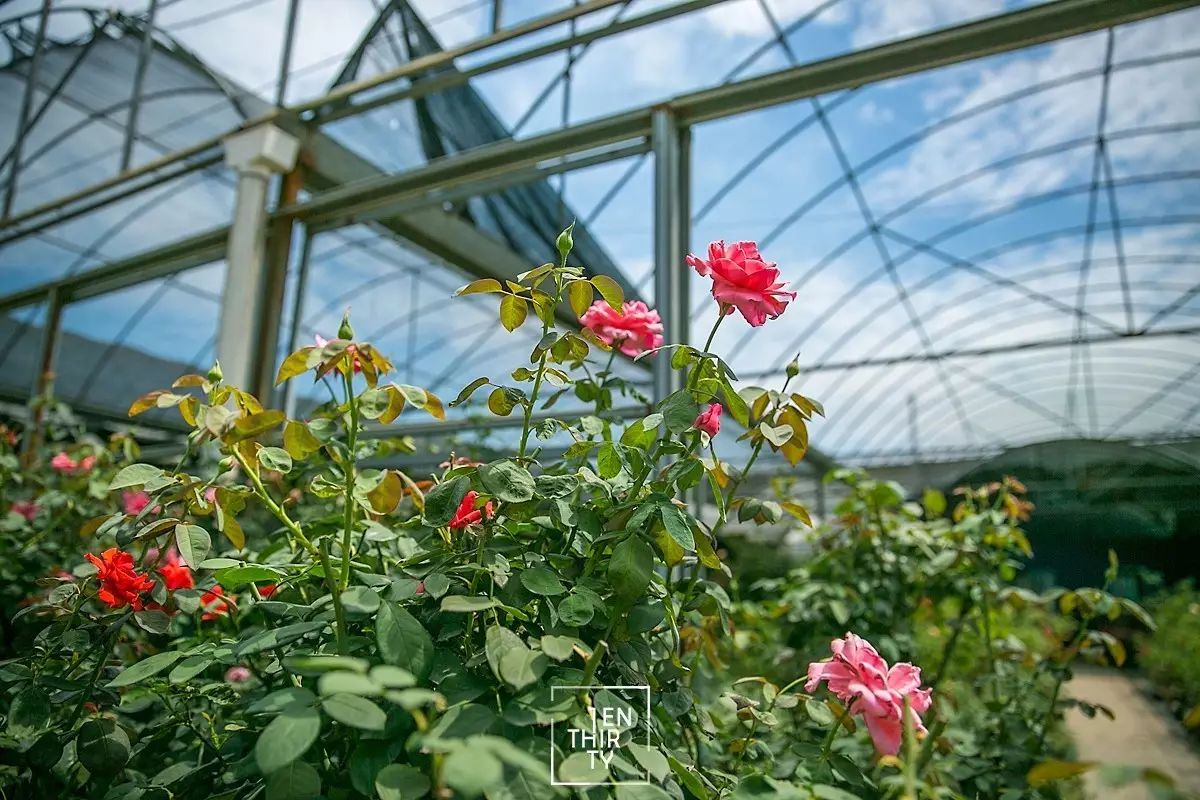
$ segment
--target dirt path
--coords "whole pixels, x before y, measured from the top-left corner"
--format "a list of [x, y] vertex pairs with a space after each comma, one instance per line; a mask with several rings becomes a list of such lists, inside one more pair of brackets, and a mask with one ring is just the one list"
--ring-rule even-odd
[[[1179, 724], [1155, 705], [1127, 678], [1114, 670], [1095, 668], [1079, 668], [1066, 690], [1070, 696], [1107, 706], [1114, 712], [1116, 719], [1110, 720], [1101, 714], [1090, 720], [1077, 710], [1071, 710], [1066, 717], [1067, 727], [1077, 746], [1079, 760], [1102, 763], [1153, 767], [1172, 776], [1180, 790], [1200, 794], [1200, 759], [1188, 744]], [[1116, 789], [1102, 786], [1093, 773], [1086, 780], [1089, 797], [1099, 800], [1148, 800], [1150, 794], [1143, 785], [1132, 785]]]

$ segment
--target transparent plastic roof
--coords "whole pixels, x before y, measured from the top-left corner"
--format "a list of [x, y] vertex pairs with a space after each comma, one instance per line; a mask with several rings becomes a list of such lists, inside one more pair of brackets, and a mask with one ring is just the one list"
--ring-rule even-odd
[[[1200, 433], [1200, 320], [1200, 155], [1200, 92], [1193, 78], [1200, 55], [1200, 12], [1190, 11], [709, 123], [692, 131], [693, 250], [715, 239], [756, 239], [800, 294], [785, 316], [754, 332], [727, 322], [716, 340], [745, 381], [774, 385], [793, 356], [805, 367], [802, 390], [825, 403], [830, 418], [812, 429], [814, 446], [849, 461], [930, 460], [1060, 438], [1177, 439]], [[321, 132], [384, 172], [402, 171], [509, 136], [527, 137], [713, 85], [1028, 5], [995, 1], [740, 0], [725, 2], [487, 74], [418, 102], [402, 100], [323, 125]], [[314, 238], [311, 279], [299, 304], [298, 340], [331, 330], [347, 303], [400, 366], [401, 377], [450, 395], [476, 375], [513, 367], [500, 362], [528, 346], [490, 327], [487, 303], [445, 299], [464, 276], [381, 226], [353, 225]], [[218, 135], [275, 101], [287, 0], [160, 0], [131, 165]], [[15, 208], [18, 212], [112, 177], [119, 167], [145, 2], [108, 12], [55, 11], [33, 108], [53, 97], [24, 144]], [[641, 155], [460, 202], [453, 212], [535, 262], [546, 257], [555, 228], [571, 215], [588, 226], [582, 254], [590, 267], [619, 272], [652, 300], [652, 159]], [[228, 223], [234, 199], [230, 174], [218, 163], [17, 241], [0, 244], [0, 295], [83, 271]], [[302, 0], [284, 101], [293, 103], [493, 32], [493, 4], [488, 2], [388, 4], [382, 17], [368, 0], [340, 2], [337, 14]], [[219, 264], [67, 308], [67, 331], [182, 365], [211, 357], [216, 312], [221, 273]], [[10, 151], [36, 17], [18, 18], [38, 4], [13, 0], [0, 27], [0, 149]], [[676, 3], [633, 0], [455, 60], [459, 70], [603, 25], [671, 9]], [[503, 0], [499, 22], [503, 30], [572, 4]], [[199, 316], [188, 341], [153, 337], [153, 323], [186, 308]], [[699, 277], [692, 282], [693, 340], [705, 337], [715, 310]], [[39, 316], [32, 308], [6, 317], [0, 341], [26, 341]], [[108, 405], [96, 380], [72, 389], [80, 401]]]

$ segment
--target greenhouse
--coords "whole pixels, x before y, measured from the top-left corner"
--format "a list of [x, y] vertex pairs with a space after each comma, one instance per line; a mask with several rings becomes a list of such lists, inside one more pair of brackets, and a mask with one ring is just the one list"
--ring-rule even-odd
[[1193, 797], [1200, 790], [1200, 330], [1200, 12], [1190, 0], [572, 0], [0, 0], [0, 573], [4, 576], [0, 672], [0, 790], [4, 797], [287, 798], [1017, 798]]

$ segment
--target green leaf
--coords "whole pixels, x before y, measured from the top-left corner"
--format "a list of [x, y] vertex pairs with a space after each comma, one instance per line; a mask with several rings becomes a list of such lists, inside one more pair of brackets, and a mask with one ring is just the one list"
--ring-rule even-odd
[[668, 500], [660, 505], [660, 511], [664, 526], [671, 537], [687, 552], [695, 551], [695, 541], [690, 520], [684, 511]]
[[559, 603], [557, 611], [564, 624], [579, 627], [588, 624], [594, 616], [595, 610], [591, 602], [585, 597], [579, 594], [571, 594]]
[[499, 666], [500, 674], [503, 680], [518, 690], [537, 682], [545, 671], [549, 663], [545, 655], [540, 652], [524, 648], [518, 649], [512, 649], [504, 653], [500, 660]]
[[725, 400], [725, 408], [736, 422], [743, 427], [749, 427], [750, 410], [745, 400], [732, 386], [728, 381], [722, 381], [722, 394]]
[[145, 658], [125, 669], [106, 685], [106, 688], [117, 688], [128, 686], [153, 676], [171, 666], [183, 656], [182, 651], [166, 651]]
[[316, 702], [316, 696], [307, 689], [290, 686], [272, 692], [250, 705], [247, 710], [248, 714], [277, 713], [293, 705], [310, 705]]
[[445, 575], [440, 573], [431, 573], [425, 577], [423, 582], [426, 593], [435, 598], [439, 598], [446, 594], [450, 586], [449, 578]]
[[440, 609], [444, 612], [461, 613], [468, 613], [481, 611], [500, 606], [500, 602], [492, 598], [483, 596], [450, 595], [443, 598]]
[[292, 458], [288, 451], [282, 448], [276, 447], [264, 447], [258, 453], [257, 457], [259, 462], [264, 468], [285, 474], [291, 471], [293, 464]]
[[321, 717], [318, 711], [310, 705], [297, 703], [287, 707], [263, 730], [255, 744], [255, 759], [262, 773], [267, 775], [286, 766], [302, 756], [318, 738], [321, 726]]
[[513, 295], [505, 295], [501, 300], [499, 312], [500, 321], [504, 328], [510, 332], [514, 331], [524, 323], [527, 317], [528, 311], [527, 301], [523, 298]]
[[[247, 584], [263, 582], [277, 582], [282, 575], [275, 570], [268, 567], [257, 565], [242, 565], [218, 570], [214, 576], [219, 584], [226, 590], [236, 590]], [[203, 562], [200, 567], [205, 568]]]
[[655, 780], [661, 782], [670, 774], [670, 766], [663, 752], [656, 748], [651, 748], [636, 742], [630, 742], [626, 747], [640, 766], [646, 770]]
[[79, 728], [75, 738], [76, 752], [79, 762], [91, 772], [97, 775], [107, 775], [119, 771], [130, 758], [130, 744], [127, 734], [112, 718], [98, 717], [85, 721]]
[[304, 636], [327, 627], [330, 622], [324, 621], [307, 621], [262, 631], [247, 638], [236, 647], [235, 652], [239, 658], [278, 648], [298, 640]]
[[481, 377], [474, 380], [462, 389], [456, 398], [448, 404], [451, 407], [456, 407], [467, 401], [477, 389], [489, 383], [489, 378], [485, 377]]
[[13, 700], [8, 713], [7, 730], [10, 735], [16, 738], [26, 737], [45, 727], [50, 717], [50, 698], [44, 690], [31, 685], [25, 689]]
[[315, 800], [321, 795], [321, 784], [320, 777], [316, 769], [303, 761], [296, 761], [272, 773], [266, 783], [266, 800]]
[[424, 523], [431, 527], [440, 527], [449, 523], [462, 500], [470, 488], [470, 479], [464, 476], [460, 476], [439, 484], [425, 494]]
[[518, 503], [528, 501], [534, 497], [535, 482], [531, 474], [524, 468], [510, 460], [502, 460], [483, 465], [479, 469], [479, 477], [485, 489], [496, 498], [505, 502]]
[[468, 739], [464, 746], [451, 752], [443, 762], [442, 777], [445, 783], [465, 797], [477, 797], [487, 790], [501, 785], [504, 779], [503, 764], [484, 747]]
[[422, 624], [404, 608], [394, 603], [385, 601], [381, 606], [376, 618], [376, 638], [380, 655], [387, 664], [403, 668], [422, 680], [428, 676], [433, 666], [434, 646], [432, 639]]
[[200, 674], [214, 662], [214, 657], [210, 654], [197, 654], [185, 658], [172, 669], [168, 676], [169, 681], [173, 684], [185, 683]]
[[947, 507], [947, 502], [944, 494], [939, 490], [932, 488], [928, 488], [924, 490], [923, 499], [923, 505], [925, 509], [927, 518], [932, 518], [941, 517], [944, 513]]
[[1077, 776], [1097, 766], [1094, 762], [1080, 762], [1053, 760], [1049, 760], [1039, 763], [1031, 768], [1026, 776], [1029, 784], [1036, 787], [1049, 782]]
[[558, 778], [562, 783], [595, 784], [601, 784], [607, 782], [608, 776], [608, 768], [600, 758], [593, 759], [587, 752], [575, 752], [568, 756], [559, 763]]
[[591, 278], [591, 283], [609, 305], [616, 311], [623, 311], [624, 295], [623, 290], [619, 284], [612, 278], [607, 275], [601, 274]]
[[211, 545], [211, 539], [208, 533], [202, 528], [197, 525], [181, 524], [176, 525], [174, 538], [180, 556], [184, 563], [194, 569], [207, 558]]
[[592, 304], [594, 295], [592, 284], [586, 280], [575, 280], [568, 284], [568, 301], [573, 311], [577, 317], [582, 317]]
[[549, 635], [543, 635], [540, 640], [542, 651], [548, 656], [558, 661], [563, 661], [569, 658], [573, 654], [574, 650], [575, 639], [569, 636]]
[[643, 594], [650, 583], [654, 562], [654, 554], [651, 546], [636, 536], [631, 536], [616, 545], [613, 549], [607, 572], [608, 577], [617, 598], [626, 603], [631, 602]]
[[601, 445], [597, 455], [597, 464], [598, 474], [605, 479], [609, 479], [617, 475], [621, 471], [622, 463], [620, 456], [615, 446], [610, 442], [606, 442]]
[[392, 764], [381, 769], [375, 779], [375, 788], [380, 800], [417, 800], [427, 794], [431, 787], [429, 779], [418, 769], [410, 765]]
[[347, 693], [339, 693], [323, 698], [321, 707], [333, 719], [345, 725], [364, 730], [383, 731], [386, 721], [386, 714], [380, 707], [367, 698]]
[[351, 586], [340, 595], [346, 613], [363, 616], [375, 613], [380, 607], [380, 596], [376, 591], [364, 586]]
[[109, 491], [135, 486], [142, 486], [153, 482], [164, 474], [162, 469], [148, 464], [134, 464], [125, 467], [118, 472], [109, 485]]
[[667, 429], [672, 433], [678, 434], [690, 430], [700, 410], [698, 405], [687, 390], [681, 390], [667, 396], [658, 407], [663, 416]]
[[545, 567], [535, 567], [521, 572], [520, 577], [522, 585], [531, 593], [542, 596], [554, 596], [564, 593], [565, 589], [558, 577], [553, 571]]
[[321, 442], [312, 433], [308, 427], [302, 422], [291, 420], [285, 425], [283, 440], [285, 449], [294, 459], [301, 460], [321, 449]]

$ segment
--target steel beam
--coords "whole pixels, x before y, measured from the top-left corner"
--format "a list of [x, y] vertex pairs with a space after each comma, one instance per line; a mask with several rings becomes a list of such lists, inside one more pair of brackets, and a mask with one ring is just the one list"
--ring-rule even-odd
[[220, 259], [224, 254], [229, 232], [229, 226], [221, 226], [153, 250], [135, 255], [93, 270], [41, 284], [0, 298], [0, 313], [43, 301], [51, 291], [58, 291], [64, 302], [71, 302], [122, 289], [146, 281], [176, 273]]
[[[783, 103], [1039, 44], [1196, 6], [1200, 0], [1058, 0], [865, 50], [781, 70], [774, 73], [676, 97], [664, 104], [674, 109], [680, 122], [689, 124], [726, 117]], [[438, 167], [463, 179], [473, 177], [475, 169], [517, 156], [523, 165], [649, 135], [651, 107], [644, 107], [517, 142], [502, 142], [441, 160]], [[385, 73], [363, 82], [347, 84], [321, 98], [290, 108], [253, 109], [243, 128], [329, 106], [382, 83], [452, 62], [456, 58], [609, 6], [621, 0], [594, 1], [501, 31], [498, 35], [403, 65], [403, 74]], [[0, 229], [54, 211], [67, 202], [78, 200], [150, 169], [157, 168], [218, 145], [225, 133], [148, 165], [123, 178], [106, 181], [8, 220]], [[314, 208], [353, 200], [353, 190], [310, 200]], [[382, 179], [363, 188], [387, 192]]]
[[[688, 295], [690, 272], [684, 264], [690, 237], [689, 188], [688, 184], [690, 137], [688, 128], [679, 124], [675, 115], [668, 107], [654, 111], [652, 123], [652, 144], [654, 156], [654, 245], [655, 305], [663, 322], [665, 343], [688, 344], [690, 321]], [[655, 356], [653, 366], [655, 399], [660, 401], [668, 395], [683, 388], [682, 373], [672, 368], [670, 354], [663, 352]]]
[[11, 215], [17, 189], [23, 147], [33, 103], [34, 89], [37, 79], [52, 0], [43, 0], [27, 76], [21, 103], [14, 143], [11, 153], [12, 157], [9, 182], [4, 197], [1, 218], [7, 219]]
[[288, 6], [275, 95], [275, 107], [283, 107], [286, 101], [286, 93], [292, 59], [299, 0], [288, 0]]
[[[954, 349], [881, 358], [820, 362], [800, 366], [800, 374], [805, 375], [828, 372], [916, 363], [958, 358], [974, 358], [1071, 346], [1078, 341], [1074, 336], [1068, 337], [1024, 342], [988, 347]], [[1176, 336], [1186, 337], [1200, 334], [1200, 325], [1180, 328], [1126, 332], [1122, 331], [1093, 335], [1081, 341], [1087, 344], [1101, 344], [1121, 341]], [[743, 373], [739, 377], [757, 379], [776, 376], [783, 373], [783, 368]]]
[[137, 137], [137, 128], [146, 71], [152, 52], [154, 27], [159, 0], [150, 0], [135, 70], [119, 168], [118, 172], [124, 173], [130, 166], [135, 141]]

